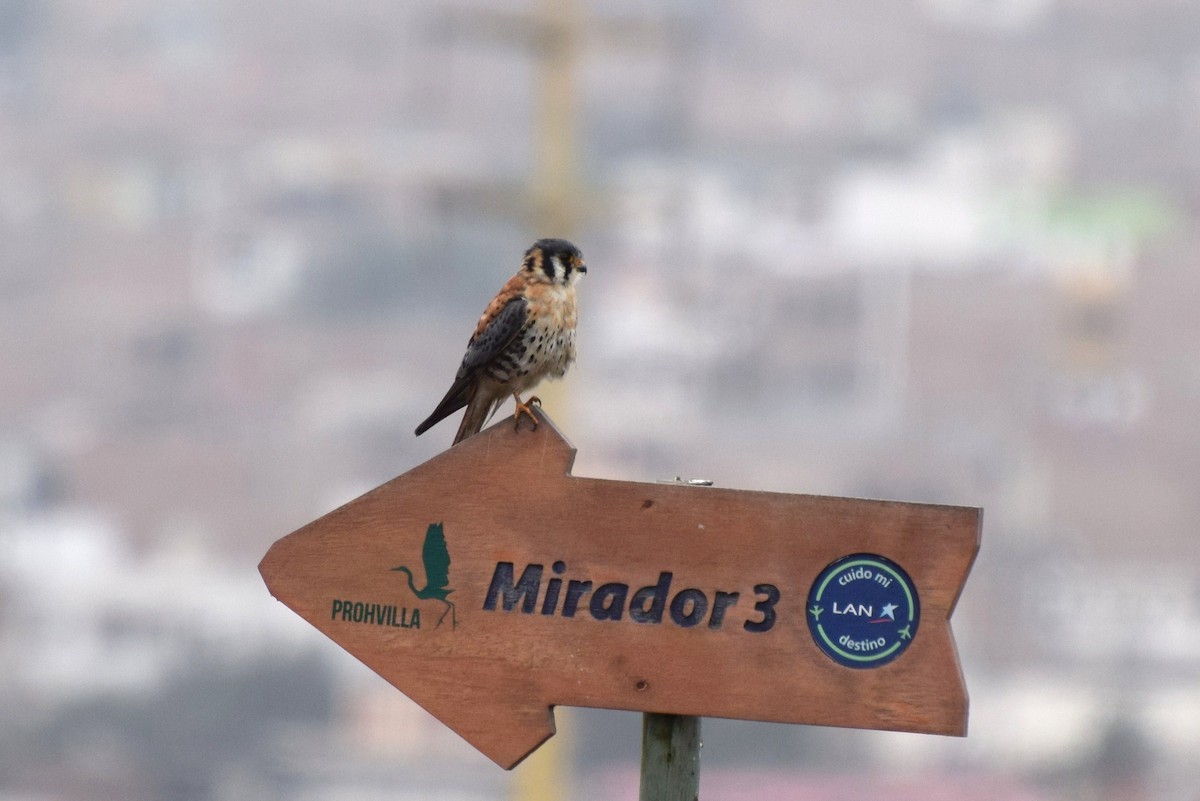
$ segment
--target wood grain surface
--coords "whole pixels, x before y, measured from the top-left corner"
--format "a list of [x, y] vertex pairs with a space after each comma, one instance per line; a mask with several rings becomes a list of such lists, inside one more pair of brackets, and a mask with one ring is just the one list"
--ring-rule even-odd
[[[541, 410], [537, 430], [503, 421], [278, 541], [262, 560], [260, 571], [273, 595], [503, 767], [511, 768], [554, 733], [552, 706], [561, 705], [956, 735], [966, 733], [968, 702], [949, 621], [980, 544], [981, 509], [572, 477], [574, 450]], [[881, 555], [905, 568], [920, 595], [920, 629], [905, 652], [873, 670], [843, 667], [817, 648], [806, 621], [806, 595], [820, 571], [839, 558], [861, 552]], [[769, 627], [756, 603], [765, 599], [761, 584], [777, 588]], [[670, 585], [658, 620], [653, 613], [654, 589], [668, 572]], [[674, 611], [670, 602], [684, 590], [690, 590]]]

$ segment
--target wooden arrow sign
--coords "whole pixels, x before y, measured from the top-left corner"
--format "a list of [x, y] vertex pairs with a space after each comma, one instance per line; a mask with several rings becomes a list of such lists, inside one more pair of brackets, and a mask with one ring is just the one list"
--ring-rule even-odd
[[540, 410], [537, 430], [503, 421], [274, 543], [259, 568], [272, 594], [503, 767], [512, 768], [554, 733], [553, 706], [562, 705], [957, 735], [966, 732], [967, 697], [948, 621], [979, 547], [980, 509], [580, 478], [570, 475], [575, 451]]

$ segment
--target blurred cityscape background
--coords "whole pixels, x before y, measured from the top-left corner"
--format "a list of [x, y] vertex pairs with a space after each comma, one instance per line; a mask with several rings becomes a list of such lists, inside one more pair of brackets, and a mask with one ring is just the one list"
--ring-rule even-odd
[[642, 480], [700, 476], [730, 487], [984, 506], [984, 546], [954, 620], [972, 704], [967, 739], [705, 720], [701, 795], [707, 799], [1153, 799], [1200, 799], [1200, 168], [1200, 5], [1179, 0], [862, 0], [704, 2], [297, 0], [0, 0], [0, 800], [340, 801], [346, 799], [636, 798], [640, 720], [637, 714], [561, 709], [556, 763], [503, 772], [267, 595], [255, 566], [273, 540], [446, 448], [456, 423], [411, 435], [448, 386], [476, 317], [537, 235], [569, 235], [586, 253], [578, 366], [545, 405], [579, 450], [575, 475]]

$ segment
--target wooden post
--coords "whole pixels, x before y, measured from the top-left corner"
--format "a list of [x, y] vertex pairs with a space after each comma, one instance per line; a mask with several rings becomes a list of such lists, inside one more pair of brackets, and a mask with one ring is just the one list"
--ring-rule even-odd
[[644, 713], [639, 801], [697, 801], [699, 785], [699, 761], [701, 742], [701, 718], [696, 716]]
[[[697, 801], [699, 786], [699, 762], [701, 742], [701, 718], [697, 716], [648, 713], [643, 713], [642, 755], [639, 800], [644, 801]], [[711, 486], [713, 481], [705, 479], [693, 479], [685, 482], [677, 475], [673, 481], [663, 481], [659, 483]]]

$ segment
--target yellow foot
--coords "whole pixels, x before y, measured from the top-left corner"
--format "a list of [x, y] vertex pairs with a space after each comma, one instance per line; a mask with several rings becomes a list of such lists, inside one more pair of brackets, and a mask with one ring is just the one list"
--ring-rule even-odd
[[536, 396], [531, 396], [528, 402], [523, 402], [520, 397], [514, 394], [515, 407], [514, 412], [514, 430], [519, 430], [521, 415], [523, 414], [529, 417], [532, 422], [534, 431], [538, 426], [538, 421], [532, 410], [532, 406], [536, 405], [540, 407], [541, 403], [540, 399]]

